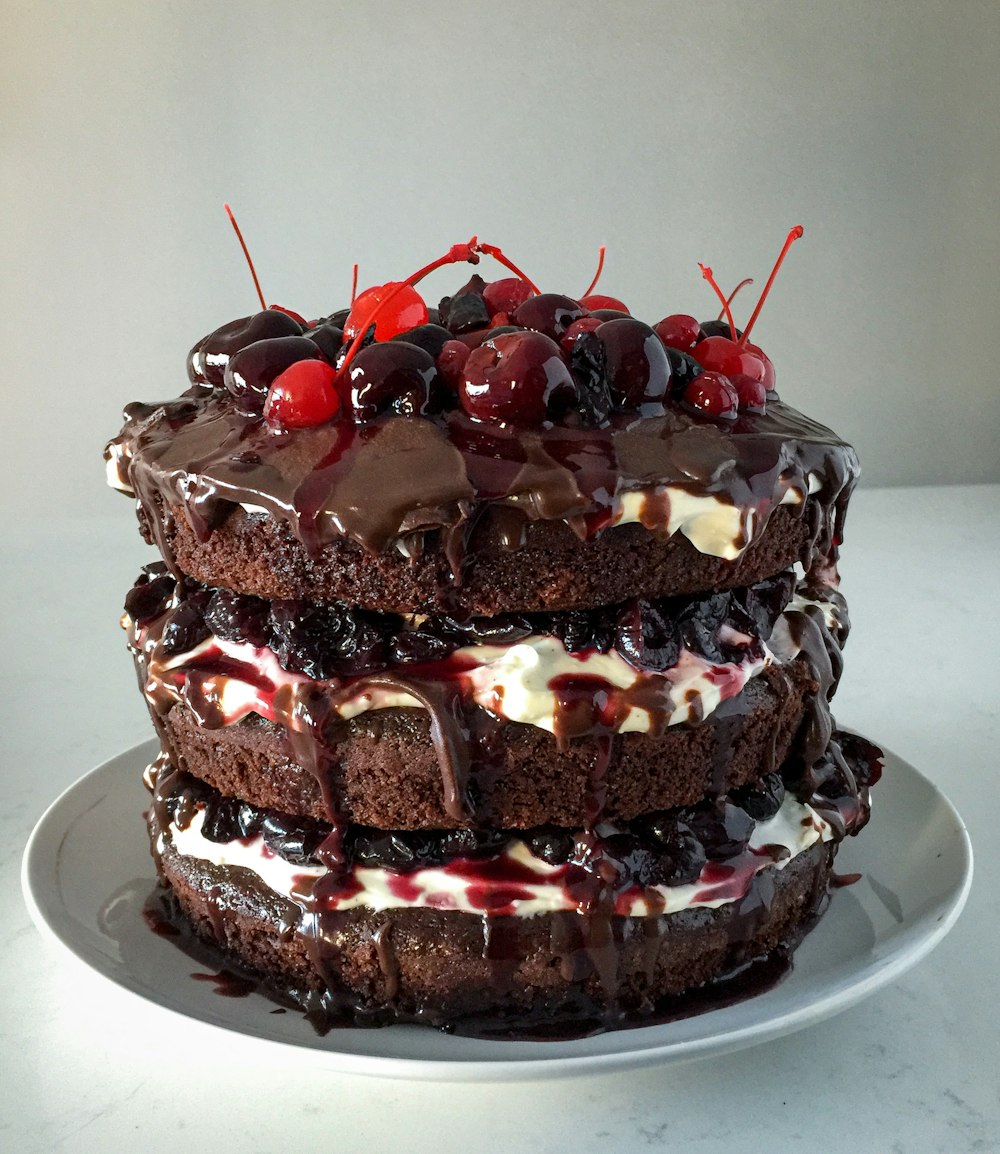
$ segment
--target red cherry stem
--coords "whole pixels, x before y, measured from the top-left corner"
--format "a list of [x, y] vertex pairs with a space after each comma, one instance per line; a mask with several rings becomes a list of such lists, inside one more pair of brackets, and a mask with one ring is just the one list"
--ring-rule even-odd
[[699, 262], [699, 267], [705, 280], [707, 280], [719, 298], [722, 304], [722, 309], [731, 332], [731, 338], [733, 342], [737, 342], [736, 329], [729, 306], [729, 302], [715, 280], [712, 269]]
[[[726, 303], [731, 307], [733, 301], [735, 297], [742, 288], [753, 283], [753, 278], [744, 278], [733, 290], [727, 299]], [[724, 308], [719, 314], [717, 319], [721, 320], [724, 314]]]
[[338, 381], [342, 378], [361, 344], [368, 329], [374, 324], [377, 317], [405, 288], [414, 286], [436, 269], [445, 265], [465, 261], [472, 264], [478, 264], [480, 247], [475, 236], [466, 243], [453, 245], [448, 253], [424, 266], [405, 280], [396, 284], [391, 292], [378, 302], [366, 320], [364, 326], [352, 342], [337, 374]]
[[602, 244], [599, 248], [599, 259], [597, 269], [592, 281], [580, 299], [589, 296], [595, 288], [602, 274], [605, 258], [606, 246]]
[[475, 251], [491, 256], [528, 285], [536, 295], [540, 295], [541, 291], [535, 283], [521, 270], [509, 260], [499, 247], [487, 244], [479, 244], [474, 237]]
[[262, 310], [266, 311], [267, 307], [255, 269], [242, 233], [229, 203], [224, 203], [224, 208], [235, 231], [249, 267], [257, 294], [259, 298]]
[[802, 237], [804, 230], [801, 225], [796, 225], [789, 232], [779, 255], [753, 312], [747, 324], [742, 337], [739, 342], [741, 347], [745, 345], [750, 335], [752, 329], [759, 315], [781, 265], [793, 243]]
[[356, 298], [357, 290], [359, 267], [358, 263], [354, 263], [353, 268], [352, 283], [351, 296], [350, 300], [353, 307]]

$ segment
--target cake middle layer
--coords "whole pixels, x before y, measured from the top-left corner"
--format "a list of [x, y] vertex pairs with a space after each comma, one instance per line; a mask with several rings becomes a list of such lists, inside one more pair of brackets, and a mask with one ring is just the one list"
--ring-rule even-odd
[[[472, 824], [519, 828], [541, 825], [581, 826], [681, 805], [755, 781], [792, 756], [806, 769], [824, 752], [830, 733], [829, 702], [840, 674], [840, 646], [848, 630], [846, 607], [838, 592], [803, 584], [794, 593], [791, 574], [726, 593], [577, 612], [454, 622], [448, 618], [404, 618], [289, 602], [269, 603], [196, 587], [181, 595], [165, 573], [142, 577], [129, 596], [127, 625], [143, 688], [171, 761], [229, 796], [296, 814], [394, 829], [453, 828]], [[337, 649], [331, 614], [351, 641], [350, 656]], [[325, 649], [308, 646], [312, 633], [323, 635]]]

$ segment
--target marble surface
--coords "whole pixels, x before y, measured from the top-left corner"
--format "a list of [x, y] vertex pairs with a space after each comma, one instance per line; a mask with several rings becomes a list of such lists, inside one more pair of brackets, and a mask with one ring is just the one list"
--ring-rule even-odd
[[0, 906], [6, 931], [0, 938], [0, 1149], [15, 1151], [172, 1151], [190, 1144], [217, 1151], [345, 1150], [598, 1152], [681, 1149], [688, 1151], [787, 1150], [820, 1142], [824, 1151], [1000, 1151], [1000, 1033], [994, 996], [1000, 927], [997, 825], [989, 807], [1000, 731], [1000, 613], [988, 603], [1000, 594], [1000, 486], [862, 490], [852, 504], [842, 573], [854, 623], [836, 712], [839, 720], [889, 746], [941, 786], [965, 817], [976, 854], [976, 875], [968, 905], [953, 933], [917, 968], [861, 1005], [802, 1032], [729, 1056], [626, 1073], [503, 1086], [392, 1082], [331, 1073], [292, 1053], [265, 1065], [235, 1037], [199, 1035], [194, 1045], [183, 1021], [120, 992], [43, 939], [28, 918], [18, 887], [20, 856], [31, 828], [51, 799], [90, 767], [148, 736], [148, 724], [115, 621], [127, 586], [149, 554], [135, 534], [128, 505], [109, 496], [107, 517], [24, 525], [9, 511], [0, 584], [6, 669], [0, 704]]

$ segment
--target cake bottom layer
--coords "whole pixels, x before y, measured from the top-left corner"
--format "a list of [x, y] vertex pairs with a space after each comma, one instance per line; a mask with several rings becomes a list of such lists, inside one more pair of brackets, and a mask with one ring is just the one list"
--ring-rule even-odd
[[715, 908], [700, 906], [661, 916], [631, 917], [563, 910], [526, 917], [494, 916], [428, 908], [369, 909], [363, 906], [304, 919], [298, 906], [268, 889], [250, 870], [218, 868], [162, 844], [157, 865], [177, 909], [200, 940], [220, 949], [224, 961], [256, 977], [268, 989], [300, 1006], [321, 1031], [333, 1025], [381, 1025], [397, 1022], [419, 1022], [462, 1034], [544, 1033], [557, 1023], [560, 1036], [583, 1035], [651, 1020], [673, 997], [723, 979], [753, 962], [780, 954], [786, 958], [824, 907], [836, 842], [817, 842], [782, 868], [770, 867], [755, 875], [743, 897]]

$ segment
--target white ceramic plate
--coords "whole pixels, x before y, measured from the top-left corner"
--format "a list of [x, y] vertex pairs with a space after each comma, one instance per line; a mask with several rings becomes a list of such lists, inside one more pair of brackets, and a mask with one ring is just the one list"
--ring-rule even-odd
[[155, 878], [141, 814], [148, 802], [140, 772], [157, 750], [151, 741], [120, 754], [77, 781], [43, 814], [26, 847], [21, 874], [25, 899], [37, 926], [98, 973], [154, 1004], [242, 1036], [240, 1045], [290, 1046], [336, 1070], [384, 1076], [449, 1080], [501, 1080], [567, 1075], [694, 1058], [739, 1049], [805, 1027], [850, 1006], [889, 983], [925, 956], [946, 934], [964, 906], [972, 876], [971, 846], [962, 820], [945, 797], [911, 766], [888, 753], [883, 780], [876, 789], [873, 821], [859, 838], [846, 841], [837, 859], [838, 873], [862, 872], [863, 880], [835, 892], [828, 912], [796, 953], [792, 972], [778, 986], [745, 1001], [672, 1023], [614, 1032], [587, 1039], [552, 1042], [502, 1042], [450, 1037], [428, 1028], [338, 1029], [320, 1038], [297, 1012], [274, 1013], [274, 1004], [257, 994], [236, 998], [219, 997], [209, 982], [192, 980], [192, 972], [206, 970], [167, 939], [150, 931], [141, 912]]

